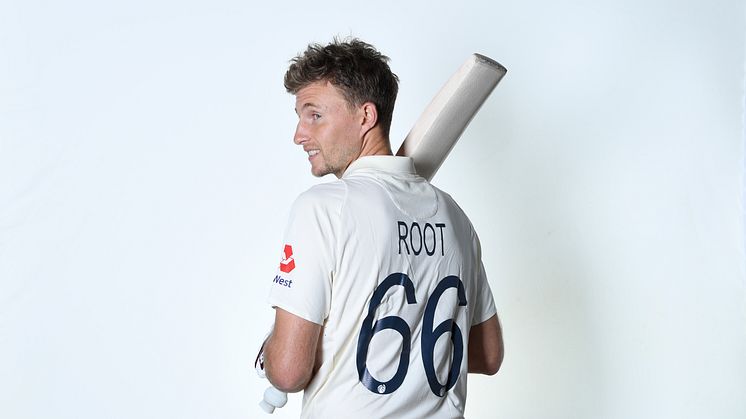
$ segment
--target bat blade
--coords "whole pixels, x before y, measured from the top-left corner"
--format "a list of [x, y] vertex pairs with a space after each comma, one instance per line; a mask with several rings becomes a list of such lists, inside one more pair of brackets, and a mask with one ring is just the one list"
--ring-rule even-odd
[[436, 95], [415, 123], [399, 149], [396, 155], [412, 157], [418, 174], [430, 181], [475, 115], [507, 71], [503, 66], [488, 57], [478, 54], [473, 54], [446, 83]]

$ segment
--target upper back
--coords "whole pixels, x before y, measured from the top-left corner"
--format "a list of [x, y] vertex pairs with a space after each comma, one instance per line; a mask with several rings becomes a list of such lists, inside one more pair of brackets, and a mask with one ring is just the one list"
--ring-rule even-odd
[[485, 320], [493, 309], [483, 294], [486, 283], [481, 265], [478, 240], [468, 219], [450, 196], [415, 174], [381, 172], [376, 169], [358, 169], [334, 183], [320, 186], [330, 207], [334, 266], [331, 275], [331, 302], [324, 326], [323, 364], [307, 389], [304, 400], [304, 417], [335, 417], [357, 412], [366, 417], [462, 417], [466, 394], [468, 333], [471, 326]]

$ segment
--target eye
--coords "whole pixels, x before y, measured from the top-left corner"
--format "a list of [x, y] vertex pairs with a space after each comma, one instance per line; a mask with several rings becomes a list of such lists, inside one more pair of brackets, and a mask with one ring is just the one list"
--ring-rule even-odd
[[321, 118], [321, 115], [317, 113], [312, 113], [311, 116], [313, 120], [317, 120]]

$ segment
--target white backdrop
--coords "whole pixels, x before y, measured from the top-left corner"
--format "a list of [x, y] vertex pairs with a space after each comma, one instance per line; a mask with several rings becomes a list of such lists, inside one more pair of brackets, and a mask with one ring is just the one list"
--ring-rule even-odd
[[[305, 156], [293, 142], [293, 101], [280, 84], [289, 59], [311, 41], [327, 42], [335, 34], [360, 36], [388, 54], [402, 82], [392, 132], [395, 147], [441, 84], [471, 52], [481, 52], [503, 63], [510, 70], [433, 181], [458, 199], [479, 231], [506, 341], [506, 361], [496, 377], [470, 377], [469, 418], [746, 418], [746, 281], [741, 212], [746, 4], [737, 0], [716, 2], [659, 0], [485, 2], [281, 2], [257, 5], [239, 1], [133, 1], [127, 2], [4, 0], [0, 5], [0, 418], [264, 418], [256, 404], [266, 384], [256, 378], [250, 365], [273, 314], [263, 301], [281, 253], [281, 235], [289, 205], [299, 192], [320, 181], [310, 176]], [[275, 418], [298, 417], [299, 394]]]

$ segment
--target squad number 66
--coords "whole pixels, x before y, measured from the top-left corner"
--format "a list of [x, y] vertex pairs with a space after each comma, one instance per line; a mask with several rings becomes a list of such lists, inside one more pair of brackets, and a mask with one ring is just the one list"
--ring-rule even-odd
[[[397, 390], [403, 382], [408, 370], [411, 344], [411, 329], [403, 318], [396, 316], [388, 316], [373, 322], [375, 312], [387, 291], [397, 285], [404, 287], [408, 304], [416, 304], [414, 284], [405, 273], [392, 273], [375, 289], [368, 308], [368, 313], [363, 322], [358, 338], [356, 364], [360, 382], [369, 390], [377, 394], [389, 394]], [[458, 306], [466, 306], [467, 302], [463, 283], [457, 276], [448, 276], [441, 279], [433, 293], [428, 299], [423, 318], [424, 322], [421, 343], [422, 360], [426, 376], [431, 390], [436, 396], [441, 397], [454, 386], [458, 378], [463, 358], [463, 336], [459, 327], [453, 319], [447, 319], [433, 329], [433, 325], [436, 307], [441, 296], [448, 288], [457, 288]], [[391, 329], [402, 335], [402, 349], [397, 370], [393, 377], [385, 382], [378, 381], [370, 373], [366, 365], [369, 346], [374, 334], [387, 329]], [[439, 337], [447, 332], [451, 332], [451, 342], [453, 346], [453, 356], [446, 384], [441, 384], [436, 375], [433, 357], [436, 343]]]

